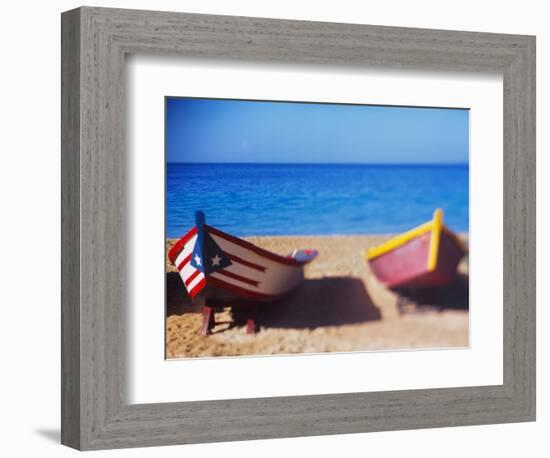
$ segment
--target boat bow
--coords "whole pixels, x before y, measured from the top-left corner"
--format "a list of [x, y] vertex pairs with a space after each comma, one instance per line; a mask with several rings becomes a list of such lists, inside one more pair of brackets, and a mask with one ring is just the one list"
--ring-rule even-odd
[[285, 295], [297, 287], [304, 279], [303, 267], [317, 257], [317, 250], [295, 250], [290, 256], [282, 256], [226, 233], [206, 224], [203, 212], [196, 212], [196, 225], [175, 244], [169, 252], [169, 259], [177, 268], [189, 294], [193, 298], [208, 286], [245, 299], [254, 300], [273, 300]]

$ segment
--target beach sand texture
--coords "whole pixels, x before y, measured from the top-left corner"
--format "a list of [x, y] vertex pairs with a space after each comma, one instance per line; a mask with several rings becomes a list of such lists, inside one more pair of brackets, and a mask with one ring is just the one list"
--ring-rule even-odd
[[[304, 283], [288, 298], [281, 302], [261, 304], [257, 309], [256, 322], [260, 329], [257, 334], [247, 335], [244, 323], [234, 323], [229, 308], [216, 315], [217, 324], [211, 335], [205, 337], [198, 334], [202, 319], [199, 309], [192, 306], [176, 269], [167, 259], [167, 308], [166, 331], [167, 358], [174, 358], [361, 351], [453, 347], [467, 347], [469, 343], [468, 271], [466, 258], [459, 266], [459, 275], [454, 285], [444, 290], [413, 297], [406, 297], [388, 290], [375, 279], [362, 255], [365, 249], [387, 240], [390, 236], [327, 236], [247, 237], [246, 240], [271, 251], [285, 255], [295, 248], [316, 248], [319, 252], [317, 259], [306, 267]], [[175, 238], [167, 241], [167, 251], [176, 242]]]

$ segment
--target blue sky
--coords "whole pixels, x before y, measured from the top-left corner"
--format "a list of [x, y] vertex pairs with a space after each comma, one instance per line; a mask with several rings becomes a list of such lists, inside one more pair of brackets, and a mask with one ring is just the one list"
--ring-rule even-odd
[[328, 104], [178, 98], [166, 98], [166, 153], [168, 162], [212, 162], [283, 163], [367, 163], [380, 164], [467, 163], [469, 151], [469, 110], [450, 109]]

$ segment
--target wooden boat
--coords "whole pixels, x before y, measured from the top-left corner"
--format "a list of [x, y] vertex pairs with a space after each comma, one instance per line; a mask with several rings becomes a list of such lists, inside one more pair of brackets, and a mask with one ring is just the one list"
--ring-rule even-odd
[[432, 220], [398, 236], [378, 246], [368, 249], [365, 254], [371, 269], [379, 281], [383, 283], [390, 288], [413, 288], [434, 287], [448, 285], [456, 278], [458, 264], [466, 252], [466, 248], [460, 239], [443, 224], [443, 212], [440, 208], [434, 212]]
[[[317, 255], [317, 250], [295, 250], [288, 256], [283, 256], [273, 253], [244, 240], [228, 234], [205, 223], [205, 214], [199, 210], [196, 214], [196, 225], [171, 248], [168, 254], [169, 259], [176, 267], [189, 295], [194, 303], [203, 303], [203, 319], [202, 334], [208, 334], [214, 323], [213, 313], [215, 308], [230, 306], [246, 306], [279, 299], [288, 294], [302, 283], [304, 276], [304, 266], [313, 260]], [[253, 331], [255, 327], [252, 317], [247, 322], [247, 332]]]

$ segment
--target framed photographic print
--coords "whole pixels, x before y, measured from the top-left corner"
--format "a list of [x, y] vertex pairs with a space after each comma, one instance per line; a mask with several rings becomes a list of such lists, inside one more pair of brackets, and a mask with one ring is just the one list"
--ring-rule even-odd
[[535, 38], [525, 36], [83, 7], [62, 15], [62, 443], [81, 450], [345, 433], [534, 420], [535, 405]]
[[[172, 358], [191, 356], [221, 356], [457, 346], [468, 347], [468, 278], [466, 261], [457, 269], [466, 254], [467, 234], [461, 237], [442, 224], [444, 207], [456, 230], [468, 231], [468, 181], [469, 111], [462, 109], [333, 104], [327, 103], [166, 97], [166, 187], [167, 279], [167, 357]], [[389, 318], [427, 306], [438, 309], [426, 315], [393, 321]], [[260, 327], [265, 331], [242, 341], [238, 324], [247, 324], [246, 332], [253, 335]], [[197, 333], [197, 313], [192, 313], [200, 301], [203, 320]], [[202, 208], [229, 233], [211, 225]], [[215, 318], [217, 310], [226, 321], [218, 328]], [[196, 336], [215, 333], [218, 339], [202, 339]], [[466, 313], [441, 313], [452, 308]], [[388, 288], [371, 286], [377, 280]], [[371, 235], [389, 233], [399, 236]]]

